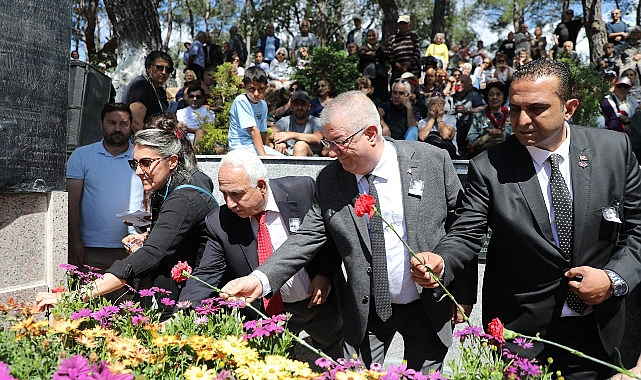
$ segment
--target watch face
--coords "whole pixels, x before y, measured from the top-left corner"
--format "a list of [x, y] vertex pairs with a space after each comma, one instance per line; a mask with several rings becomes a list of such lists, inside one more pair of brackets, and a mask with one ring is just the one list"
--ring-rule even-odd
[[627, 284], [623, 283], [624, 284], [618, 284], [614, 286], [613, 295], [616, 296], [621, 296], [626, 294], [627, 292]]

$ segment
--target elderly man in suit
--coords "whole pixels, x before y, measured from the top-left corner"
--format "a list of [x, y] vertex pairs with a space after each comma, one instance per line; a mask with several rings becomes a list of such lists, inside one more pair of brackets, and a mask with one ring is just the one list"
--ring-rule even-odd
[[[349, 346], [347, 354], [357, 353], [365, 363], [382, 362], [395, 333], [399, 331], [404, 341], [404, 357], [409, 368], [425, 371], [439, 368], [452, 341], [452, 322], [461, 317], [453, 313], [449, 300], [438, 302], [438, 298], [430, 288], [420, 291], [409, 276], [409, 253], [391, 229], [384, 227], [380, 217], [360, 218], [354, 213], [354, 201], [360, 194], [367, 193], [377, 198], [383, 216], [412, 248], [418, 251], [431, 250], [444, 234], [448, 220], [454, 210], [462, 187], [447, 152], [424, 143], [384, 139], [375, 105], [360, 90], [340, 94], [326, 106], [321, 115], [324, 137], [322, 141], [336, 160], [323, 169], [317, 177], [313, 206], [298, 231], [251, 275], [231, 282], [222, 289], [225, 293], [254, 299], [278, 289], [294, 273], [313, 258], [328, 239], [333, 239], [343, 260], [346, 283], [339, 289], [344, 323], [344, 336]], [[462, 303], [475, 298], [476, 280], [460, 286]]]
[[[612, 363], [623, 336], [625, 299], [628, 291], [641, 281], [641, 175], [627, 135], [605, 130], [569, 126], [568, 122], [580, 103], [572, 97], [573, 81], [567, 66], [557, 61], [537, 59], [515, 73], [509, 95], [514, 135], [505, 142], [471, 160], [468, 172], [469, 184], [455, 224], [434, 250], [442, 259], [430, 257], [429, 265], [439, 272], [444, 261], [444, 285], [462, 268], [473, 263], [488, 227], [492, 228], [492, 237], [488, 248], [483, 291], [483, 322], [499, 317], [509, 329], [529, 335], [536, 334]], [[534, 352], [541, 359], [554, 358], [551, 370], [560, 370], [566, 379], [602, 379], [608, 377], [609, 369], [554, 347], [535, 345]], [[415, 281], [429, 288], [436, 286], [418, 266], [411, 269]]]
[[[217, 287], [232, 279], [250, 274], [262, 262], [265, 246], [270, 251], [279, 247], [290, 235], [296, 233], [307, 211], [311, 206], [315, 180], [306, 176], [291, 176], [268, 180], [266, 168], [257, 156], [235, 151], [229, 153], [222, 159], [218, 175], [219, 187], [227, 203], [206, 217], [206, 225], [209, 238], [199, 266], [192, 273], [207, 283]], [[334, 358], [343, 356], [342, 322], [336, 303], [336, 296], [329, 297], [332, 280], [340, 269], [340, 261], [334, 245], [331, 241], [323, 247], [324, 254], [289, 278], [276, 297], [264, 302], [256, 302], [255, 306], [270, 315], [287, 312], [292, 314], [287, 327], [295, 333], [305, 330], [313, 340], [315, 346]], [[198, 306], [202, 300], [214, 296], [214, 290], [200, 282], [190, 278], [181, 294], [180, 300], [187, 300]], [[247, 314], [251, 318], [257, 318], [255, 314]]]

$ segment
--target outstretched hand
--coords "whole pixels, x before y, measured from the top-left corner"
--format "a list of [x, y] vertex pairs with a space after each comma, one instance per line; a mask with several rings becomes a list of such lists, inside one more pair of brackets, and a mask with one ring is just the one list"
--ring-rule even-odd
[[39, 292], [36, 296], [36, 309], [40, 312], [44, 311], [47, 307], [56, 305], [59, 301], [63, 293]]
[[244, 298], [247, 303], [250, 303], [262, 296], [263, 288], [261, 282], [256, 276], [250, 275], [235, 279], [227, 283], [221, 290], [220, 297], [226, 300], [232, 297], [237, 298]]

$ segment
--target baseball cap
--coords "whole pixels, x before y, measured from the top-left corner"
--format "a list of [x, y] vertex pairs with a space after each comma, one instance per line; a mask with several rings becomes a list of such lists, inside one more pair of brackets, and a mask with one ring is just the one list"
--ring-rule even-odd
[[625, 76], [622, 76], [617, 80], [616, 85], [623, 84], [624, 84], [631, 87], [632, 85], [632, 83], [629, 77]]
[[416, 76], [411, 72], [406, 72], [401, 75], [401, 79], [406, 79], [411, 78]]
[[410, 16], [408, 15], [402, 15], [398, 17], [397, 23], [405, 22], [403, 23], [410, 23]]
[[292, 103], [297, 100], [301, 100], [307, 103], [311, 103], [310, 97], [309, 96], [307, 92], [302, 90], [301, 90], [294, 92], [292, 96], [291, 97], [291, 101]]

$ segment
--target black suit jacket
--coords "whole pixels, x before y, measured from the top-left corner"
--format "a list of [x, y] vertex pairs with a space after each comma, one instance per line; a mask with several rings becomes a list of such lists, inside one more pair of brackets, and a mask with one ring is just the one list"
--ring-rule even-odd
[[[563, 273], [575, 265], [614, 270], [627, 282], [631, 289], [639, 283], [641, 276], [641, 175], [628, 138], [623, 133], [571, 126], [570, 138], [570, 162], [574, 207], [573, 264], [555, 244], [547, 210], [531, 158], [526, 148], [513, 136], [504, 143], [470, 161], [468, 172], [468, 185], [462, 206], [457, 211], [459, 217], [448, 234], [434, 250], [445, 259], [446, 278], [455, 276], [460, 269], [470, 264], [481, 247], [484, 234], [488, 226], [493, 230], [488, 249], [483, 292], [483, 316], [484, 324], [496, 317], [501, 318], [508, 328], [530, 335], [541, 333], [544, 338], [556, 325], [567, 293], [567, 283]], [[624, 324], [624, 298], [611, 298], [593, 308], [604, 347], [611, 353], [621, 342]], [[603, 208], [616, 206], [623, 224], [606, 221], [602, 214]]]
[[[207, 216], [206, 221], [208, 240], [199, 266], [191, 274], [218, 288], [233, 279], [248, 275], [258, 267], [257, 243], [254, 237], [249, 218], [240, 217], [226, 206], [223, 205]], [[301, 176], [291, 176], [269, 180], [269, 187], [273, 194], [282, 217], [287, 225], [291, 219], [298, 218], [301, 223], [312, 204], [314, 181], [311, 177]], [[331, 279], [337, 271], [340, 259], [332, 243], [323, 247], [327, 254], [315, 260], [305, 267], [311, 279], [317, 274], [323, 274]], [[189, 300], [194, 305], [199, 305], [201, 301], [215, 295], [215, 291], [198, 281], [189, 279], [181, 293], [180, 300]], [[254, 306], [262, 308], [262, 302], [255, 302]]]

